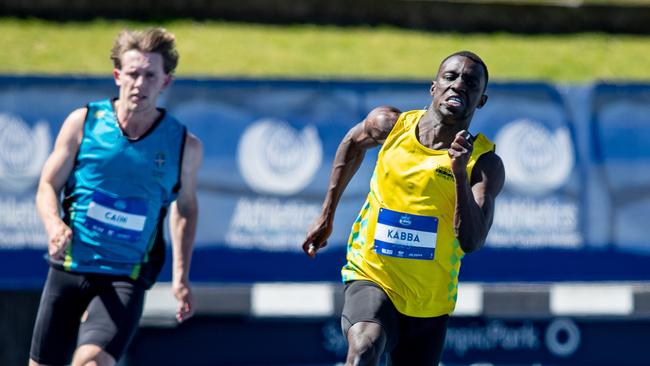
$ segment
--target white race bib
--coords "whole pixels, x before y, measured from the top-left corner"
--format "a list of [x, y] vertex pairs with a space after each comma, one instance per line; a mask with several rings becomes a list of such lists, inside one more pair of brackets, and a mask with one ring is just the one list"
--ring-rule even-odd
[[115, 198], [101, 192], [94, 192], [86, 214], [85, 226], [94, 231], [112, 239], [124, 241], [137, 241], [145, 227], [147, 210], [147, 203], [145, 200], [130, 198]]
[[431, 216], [425, 216], [409, 214], [390, 210], [385, 208], [380, 208], [374, 236], [374, 244], [375, 250], [378, 254], [395, 257], [415, 259], [433, 260], [435, 251], [438, 222], [438, 218]]

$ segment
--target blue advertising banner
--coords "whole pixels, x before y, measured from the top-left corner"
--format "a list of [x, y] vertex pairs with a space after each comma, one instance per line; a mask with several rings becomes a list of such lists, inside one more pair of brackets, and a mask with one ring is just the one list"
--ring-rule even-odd
[[[578, 365], [601, 366], [621, 365], [630, 366], [646, 366], [650, 358], [644, 348], [639, 346], [650, 330], [650, 322], [646, 320], [589, 318], [572, 318], [568, 317], [528, 319], [510, 318], [450, 317], [442, 359], [443, 365], [539, 365], [574, 366]], [[343, 363], [348, 345], [340, 330], [340, 318], [284, 319], [280, 318], [260, 319], [197, 317], [176, 329], [148, 327], [140, 328], [123, 362], [124, 366], [153, 364], [158, 365], [333, 365]], [[215, 346], [226, 344], [230, 346], [219, 348], [219, 352], [214, 352]], [[248, 352], [251, 344], [255, 344], [256, 352]], [[211, 346], [201, 348], [207, 338]], [[178, 349], [192, 349], [192, 352], [178, 352]]]
[[606, 198], [601, 209], [605, 212], [610, 222], [605, 233], [608, 242], [615, 250], [650, 255], [650, 246], [648, 240], [647, 220], [650, 215], [650, 146], [650, 114], [647, 109], [650, 104], [650, 89], [645, 85], [632, 85], [599, 84], [594, 89], [590, 126], [593, 136], [592, 157], [598, 176], [602, 181]]
[[[216, 282], [296, 281], [338, 281], [350, 227], [366, 196], [378, 149], [370, 150], [341, 200], [329, 246], [312, 261], [299, 249], [307, 230], [320, 211], [335, 151], [346, 132], [377, 105], [393, 105], [403, 110], [426, 108], [430, 101], [427, 82], [247, 80], [178, 80], [161, 96], [161, 104], [204, 142], [205, 158], [199, 177], [200, 218], [192, 270], [193, 281]], [[644, 267], [650, 253], [641, 221], [649, 213], [650, 151], [645, 143], [650, 135], [648, 116], [650, 85], [598, 85], [591, 87], [561, 87], [540, 83], [497, 83], [490, 84], [488, 104], [476, 113], [470, 129], [472, 133], [482, 132], [495, 142], [506, 167], [507, 183], [497, 202], [494, 224], [483, 250], [465, 257], [461, 279], [479, 281], [649, 280], [650, 274]], [[41, 168], [54, 143], [55, 136], [67, 114], [93, 100], [113, 97], [117, 90], [110, 78], [0, 77], [0, 286], [38, 286], [44, 281], [46, 239], [34, 206], [34, 194]], [[167, 264], [160, 279], [170, 279]]]

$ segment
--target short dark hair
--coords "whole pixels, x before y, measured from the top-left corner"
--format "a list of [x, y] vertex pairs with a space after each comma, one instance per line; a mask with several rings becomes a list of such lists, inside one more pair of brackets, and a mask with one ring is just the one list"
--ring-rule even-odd
[[459, 51], [452, 54], [443, 59], [439, 66], [438, 73], [444, 63], [448, 60], [453, 57], [459, 56], [468, 58], [477, 63], [483, 68], [485, 76], [485, 87], [487, 87], [489, 76], [488, 69], [486, 65], [482, 59], [476, 54], [470, 51], [464, 51]]

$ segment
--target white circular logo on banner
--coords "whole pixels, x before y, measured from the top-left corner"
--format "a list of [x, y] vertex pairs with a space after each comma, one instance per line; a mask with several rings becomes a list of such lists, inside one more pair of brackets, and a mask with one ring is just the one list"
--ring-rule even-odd
[[253, 190], [259, 193], [283, 195], [291, 195], [300, 191], [310, 183], [320, 166], [322, 158], [322, 145], [315, 126], [307, 126], [301, 131], [297, 131], [284, 121], [265, 119], [255, 122], [245, 130], [239, 142], [238, 151], [238, 163], [240, 171], [244, 179]]
[[545, 333], [545, 342], [547, 347], [552, 354], [561, 357], [567, 357], [575, 353], [581, 342], [581, 335], [580, 330], [576, 324], [570, 319], [555, 319], [548, 327]]
[[0, 186], [3, 191], [20, 192], [32, 187], [38, 179], [42, 167], [49, 153], [51, 145], [51, 139], [49, 125], [44, 121], [39, 121], [32, 130], [20, 117], [2, 113], [0, 117]]
[[497, 150], [504, 163], [506, 172], [506, 184], [521, 192], [532, 194], [540, 194], [556, 189], [564, 184], [572, 171], [575, 159], [573, 150], [573, 146], [568, 128], [563, 127], [552, 131], [542, 124], [533, 120], [521, 119], [505, 125], [498, 133], [496, 139]]

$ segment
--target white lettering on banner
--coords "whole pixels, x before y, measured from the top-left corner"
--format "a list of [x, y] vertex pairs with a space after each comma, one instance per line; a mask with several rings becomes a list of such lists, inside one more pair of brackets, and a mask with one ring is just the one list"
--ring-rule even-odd
[[320, 213], [321, 205], [308, 203], [298, 200], [283, 201], [278, 199], [262, 198], [240, 198], [236, 205], [225, 239], [227, 245], [238, 248], [255, 248], [269, 250], [289, 250], [296, 251], [301, 249], [297, 243], [302, 243], [307, 229]]
[[136, 231], [142, 231], [144, 227], [147, 216], [130, 214], [122, 211], [112, 209], [96, 203], [92, 201], [88, 208], [87, 217], [94, 219], [100, 222], [121, 228]]
[[457, 355], [461, 357], [469, 351], [492, 351], [498, 349], [502, 349], [508, 351], [531, 351], [539, 349], [541, 345], [540, 333], [530, 322], [524, 322], [520, 327], [514, 326], [509, 326], [499, 321], [491, 321], [483, 327], [479, 326], [459, 327], [448, 327], [445, 344], [445, 349], [451, 350]]
[[378, 240], [389, 243], [403, 245], [428, 248], [434, 248], [436, 241], [436, 233], [416, 230], [411, 230], [402, 228], [398, 228], [380, 223], [377, 222], [375, 232], [375, 240]]
[[18, 200], [14, 197], [10, 197], [0, 198], [0, 248], [5, 249], [16, 249], [28, 247], [45, 248], [47, 243], [47, 238], [36, 210], [33, 197], [31, 196], [23, 200]]
[[505, 195], [499, 197], [496, 201], [494, 222], [485, 245], [493, 247], [513, 247], [526, 248], [545, 247], [568, 248], [580, 248], [584, 243], [584, 239], [579, 230], [579, 209], [576, 203], [570, 202], [560, 202], [557, 198], [540, 199], [511, 197]]

